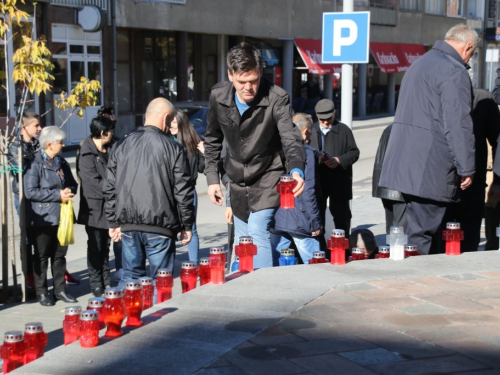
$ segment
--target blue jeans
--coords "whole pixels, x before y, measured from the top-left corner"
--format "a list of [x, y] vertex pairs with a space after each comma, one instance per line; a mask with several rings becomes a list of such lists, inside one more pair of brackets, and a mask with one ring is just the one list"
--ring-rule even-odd
[[195, 190], [194, 192], [194, 196], [195, 218], [195, 222], [192, 227], [192, 239], [188, 245], [187, 244], [188, 250], [188, 252], [189, 260], [198, 263], [199, 249], [199, 239], [196, 226], [197, 206], [197, 195]]
[[150, 276], [156, 280], [157, 269], [164, 268], [173, 271], [175, 259], [175, 239], [159, 234], [136, 231], [122, 232], [122, 260], [123, 272], [122, 281], [130, 278], [137, 279], [146, 275], [145, 258], [148, 258], [150, 269]]
[[294, 234], [285, 233], [281, 232], [271, 233], [271, 243], [273, 251], [273, 265], [277, 267], [280, 254], [280, 250], [289, 248], [292, 241], [292, 239], [295, 244], [302, 260], [304, 264], [308, 264], [312, 258], [313, 252], [320, 250], [319, 242], [317, 238], [311, 237], [307, 237]]
[[248, 220], [248, 223], [234, 216], [233, 220], [235, 228], [235, 245], [239, 245], [239, 238], [243, 236], [250, 236], [253, 238], [253, 242], [257, 247], [257, 254], [254, 258], [254, 268], [264, 268], [273, 266], [272, 255], [272, 251], [270, 237], [270, 224], [278, 208], [270, 208], [251, 213]]

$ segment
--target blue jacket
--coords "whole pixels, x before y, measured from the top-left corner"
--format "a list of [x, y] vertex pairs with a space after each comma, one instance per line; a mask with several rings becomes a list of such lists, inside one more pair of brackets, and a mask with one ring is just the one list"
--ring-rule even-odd
[[304, 236], [311, 236], [311, 233], [321, 228], [322, 224], [321, 217], [317, 202], [318, 190], [317, 161], [316, 153], [319, 152], [305, 143], [304, 145], [306, 156], [305, 181], [305, 192], [295, 199], [295, 209], [278, 209], [275, 215], [273, 224], [272, 222], [270, 227], [274, 228], [273, 232], [277, 231]]
[[25, 196], [28, 200], [26, 204], [27, 210], [27, 226], [32, 227], [55, 226], [59, 226], [60, 208], [61, 204], [60, 191], [66, 188], [70, 188], [72, 192], [76, 194], [78, 185], [73, 176], [69, 165], [65, 159], [57, 156], [60, 167], [64, 173], [64, 183], [60, 178], [56, 168], [50, 167], [44, 160], [39, 150], [24, 177], [24, 188]]
[[471, 116], [472, 95], [470, 79], [466, 69], [467, 65], [453, 47], [443, 41], [437, 41], [432, 49], [413, 63], [406, 73], [402, 81], [395, 118], [384, 161], [379, 186], [411, 195], [442, 202], [454, 202], [458, 200], [460, 191], [460, 176], [472, 176], [475, 172], [475, 160], [473, 126]]

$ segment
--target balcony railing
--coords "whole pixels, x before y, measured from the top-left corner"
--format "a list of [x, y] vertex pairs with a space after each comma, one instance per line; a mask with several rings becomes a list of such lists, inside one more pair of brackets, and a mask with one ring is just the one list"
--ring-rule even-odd
[[104, 10], [107, 10], [108, 6], [108, 0], [50, 0], [50, 3], [54, 5], [58, 5], [70, 7], [82, 7], [86, 5], [92, 5], [100, 8]]

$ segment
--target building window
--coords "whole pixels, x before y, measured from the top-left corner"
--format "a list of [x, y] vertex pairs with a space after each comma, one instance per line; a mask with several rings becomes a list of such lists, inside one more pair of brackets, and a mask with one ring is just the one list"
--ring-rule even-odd
[[400, 0], [400, 10], [408, 11], [412, 11], [419, 12], [420, 10], [420, 0]]
[[445, 0], [426, 0], [425, 7], [425, 12], [427, 13], [439, 15], [445, 15], [446, 13], [446, 4]]
[[463, 0], [447, 0], [447, 16], [452, 17], [463, 17], [463, 6], [464, 8]]
[[130, 76], [131, 67], [130, 56], [130, 35], [129, 31], [117, 31], [117, 82], [118, 90], [117, 106], [119, 114], [132, 113], [131, 85]]

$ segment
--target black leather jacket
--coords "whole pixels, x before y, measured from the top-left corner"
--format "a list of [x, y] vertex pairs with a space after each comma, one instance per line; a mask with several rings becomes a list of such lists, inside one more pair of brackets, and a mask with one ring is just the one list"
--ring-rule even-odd
[[[21, 142], [23, 149], [23, 164], [22, 168], [24, 169], [28, 168], [30, 164], [34, 159], [37, 152], [40, 148], [39, 142], [36, 138], [31, 142], [25, 142], [23, 139]], [[8, 149], [8, 161], [10, 166], [18, 166], [18, 162], [19, 140], [16, 138], [13, 142]], [[14, 195], [18, 196], [19, 192], [19, 185], [18, 178], [17, 174], [13, 174], [12, 189]]]

